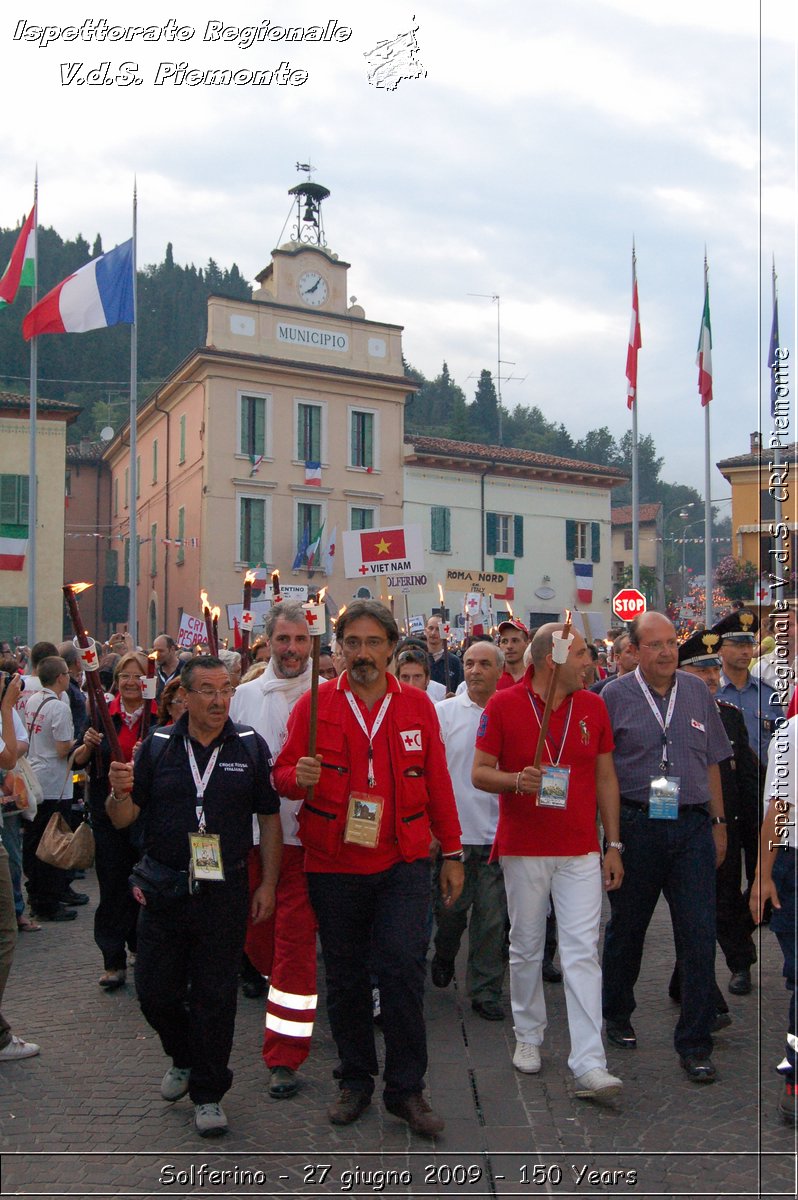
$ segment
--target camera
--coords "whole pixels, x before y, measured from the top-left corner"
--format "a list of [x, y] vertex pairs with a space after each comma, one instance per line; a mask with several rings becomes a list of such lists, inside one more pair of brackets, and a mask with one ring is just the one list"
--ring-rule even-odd
[[[2, 689], [0, 692], [0, 704], [4, 699], [13, 677], [12, 674], [3, 671], [2, 676]], [[21, 691], [24, 691], [25, 685], [24, 678], [20, 677]]]

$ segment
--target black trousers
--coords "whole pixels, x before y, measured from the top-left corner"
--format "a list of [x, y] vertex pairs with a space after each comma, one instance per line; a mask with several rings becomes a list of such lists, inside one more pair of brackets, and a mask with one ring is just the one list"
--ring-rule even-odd
[[105, 970], [125, 969], [126, 964], [126, 949], [136, 952], [136, 930], [139, 906], [132, 897], [128, 881], [132, 868], [141, 856], [132, 828], [117, 830], [110, 824], [99, 819], [92, 821], [95, 840], [95, 865], [99, 886], [99, 902], [94, 917], [94, 939], [102, 954]]
[[401, 862], [384, 871], [366, 875], [308, 872], [309, 895], [317, 917], [326, 976], [328, 1017], [341, 1062], [340, 1073], [341, 1086], [371, 1094], [378, 1069], [373, 1023], [371, 970], [379, 986], [385, 1048], [385, 1098], [405, 1096], [423, 1091], [427, 1061], [427, 1048], [423, 1009], [430, 896], [430, 870], [427, 858], [410, 863]]
[[226, 870], [226, 881], [201, 884], [199, 893], [176, 900], [161, 909], [140, 908], [138, 922], [135, 976], [136, 988], [143, 1015], [159, 1036], [164, 1050], [178, 1068], [191, 1068], [189, 1094], [195, 1104], [219, 1102], [231, 1085], [233, 1076], [228, 1066], [233, 1040], [237, 998], [238, 970], [244, 943], [249, 899], [247, 873], [243, 868]]

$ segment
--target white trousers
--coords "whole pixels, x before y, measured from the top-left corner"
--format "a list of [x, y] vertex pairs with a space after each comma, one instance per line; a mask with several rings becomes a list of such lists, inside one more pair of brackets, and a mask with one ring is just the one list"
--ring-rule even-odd
[[547, 1023], [541, 965], [544, 951], [546, 918], [550, 892], [556, 915], [571, 1045], [568, 1064], [576, 1077], [596, 1067], [606, 1068], [606, 1056], [601, 1036], [602, 1014], [602, 975], [597, 950], [603, 890], [600, 857], [597, 852], [573, 857], [527, 857], [503, 856], [500, 861], [504, 875], [510, 921], [510, 968], [511, 1002], [517, 1041], [541, 1046]]

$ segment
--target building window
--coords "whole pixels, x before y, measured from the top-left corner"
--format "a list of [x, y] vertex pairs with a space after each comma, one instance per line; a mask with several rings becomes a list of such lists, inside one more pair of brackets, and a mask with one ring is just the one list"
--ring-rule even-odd
[[158, 482], [158, 440], [154, 438], [152, 452], [152, 483], [155, 484]]
[[0, 627], [3, 632], [4, 639], [12, 643], [25, 643], [27, 639], [27, 607], [19, 606], [1, 606], [0, 611]]
[[350, 507], [350, 521], [349, 526], [350, 530], [369, 530], [375, 528], [375, 510], [371, 507]]
[[129, 504], [130, 485], [129, 484], [129, 467], [126, 466], [124, 476], [124, 507], [127, 508]]
[[431, 552], [451, 553], [451, 515], [449, 507], [437, 506], [432, 506], [430, 510], [431, 520]]
[[179, 507], [178, 512], [178, 525], [177, 534], [178, 544], [176, 556], [176, 565], [182, 565], [185, 561], [185, 507]]
[[157, 531], [157, 523], [151, 524], [151, 552], [150, 573], [153, 578], [157, 575], [158, 567], [157, 548], [158, 550]]
[[136, 462], [136, 499], [139, 499], [141, 494], [141, 457], [137, 455]]
[[119, 507], [119, 479], [118, 476], [114, 478], [113, 485], [113, 515], [118, 517]]
[[302, 566], [306, 565], [306, 556], [303, 551], [316, 541], [320, 533], [324, 518], [322, 505], [302, 502], [297, 502], [297, 513], [296, 542], [298, 558], [302, 551]]
[[296, 459], [303, 462], [322, 462], [322, 422], [323, 410], [321, 405], [305, 402], [299, 402], [296, 409], [297, 419]]
[[633, 530], [624, 530], [624, 550], [633, 550]]
[[108, 584], [117, 585], [118, 563], [119, 552], [115, 549], [108, 549], [105, 553], [105, 577]]
[[524, 550], [523, 533], [523, 515], [494, 513], [488, 512], [486, 516], [486, 554], [493, 556], [507, 556], [513, 558], [523, 557]]
[[240, 395], [240, 452], [253, 460], [266, 455], [266, 396]]
[[266, 499], [262, 497], [240, 496], [239, 501], [239, 547], [238, 560], [253, 566], [266, 561]]
[[567, 561], [582, 560], [591, 561], [595, 563], [600, 562], [600, 522], [566, 520], [566, 557]]
[[350, 413], [350, 466], [358, 468], [371, 469], [375, 467], [375, 447], [374, 443], [375, 421], [375, 412], [352, 409]]
[[183, 464], [186, 459], [186, 414], [180, 415], [179, 426], [179, 447], [178, 464]]
[[627, 565], [622, 561], [615, 561], [613, 564], [613, 581], [617, 583], [621, 582]]
[[130, 583], [130, 542], [129, 538], [124, 538], [124, 585], [127, 587]]
[[2, 474], [0, 478], [0, 526], [23, 527], [26, 534], [28, 525], [28, 506], [29, 480], [27, 475], [20, 475]]

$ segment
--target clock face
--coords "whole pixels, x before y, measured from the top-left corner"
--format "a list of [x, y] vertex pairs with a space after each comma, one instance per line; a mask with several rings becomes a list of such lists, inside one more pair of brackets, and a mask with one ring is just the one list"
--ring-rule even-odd
[[328, 296], [328, 284], [322, 275], [314, 271], [307, 271], [300, 276], [297, 284], [300, 297], [304, 303], [314, 306], [318, 306], [324, 303]]

